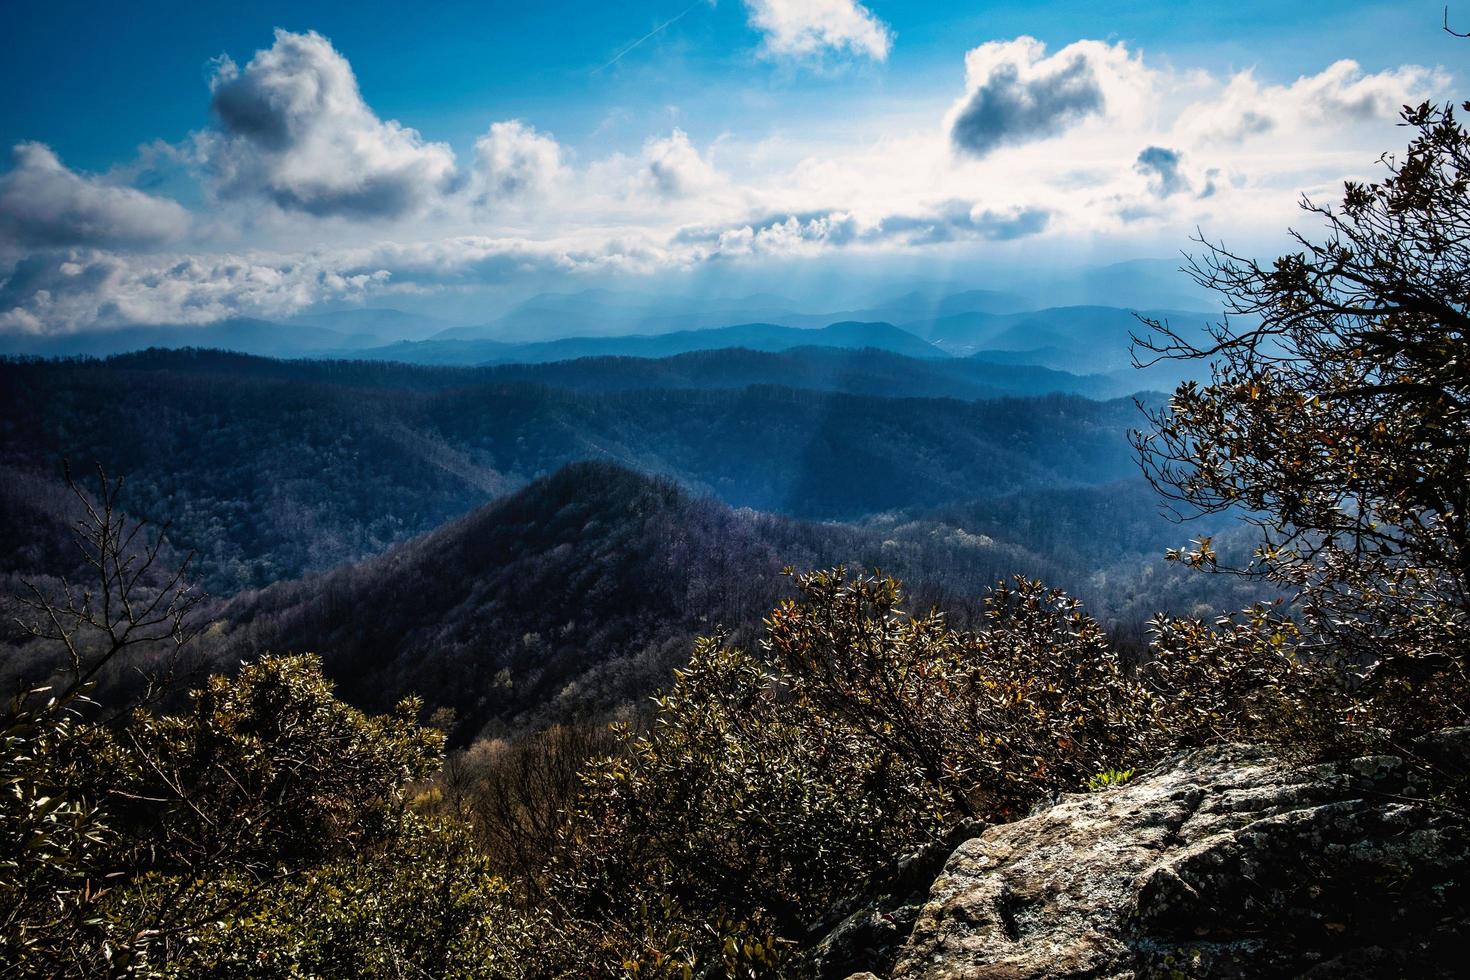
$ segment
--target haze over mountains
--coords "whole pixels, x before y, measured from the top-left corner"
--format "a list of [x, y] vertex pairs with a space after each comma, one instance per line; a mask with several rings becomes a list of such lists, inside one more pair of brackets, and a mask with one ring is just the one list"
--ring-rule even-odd
[[612, 337], [588, 336], [519, 344], [491, 340], [449, 339], [407, 342], [355, 352], [357, 357], [413, 363], [470, 365], [496, 363], [538, 363], [592, 356], [660, 357], [702, 350], [737, 348], [759, 351], [780, 351], [795, 347], [818, 346], [851, 349], [873, 348], [916, 357], [945, 357], [945, 352], [914, 334], [882, 322], [843, 321], [818, 328], [801, 328], [769, 323], [751, 323], [656, 334], [637, 334]]
[[[0, 335], [0, 353], [48, 356], [104, 356], [156, 347], [203, 347], [277, 357], [349, 357], [426, 364], [536, 363], [592, 356], [660, 357], [726, 347], [771, 352], [806, 346], [880, 349], [915, 357], [987, 355], [988, 359], [1088, 374], [1128, 370], [1127, 338], [1141, 328], [1135, 313], [1163, 317], [1188, 329], [1202, 328], [1211, 318], [1203, 301], [1167, 284], [1156, 264], [1136, 263], [1078, 274], [1027, 293], [927, 285], [860, 307], [832, 309], [836, 304], [798, 301], [767, 292], [729, 299], [656, 294], [605, 288], [535, 295], [485, 323], [462, 325], [424, 314], [390, 309], [346, 309], [297, 315], [282, 321], [240, 317], [205, 325], [136, 325], [81, 333], [40, 336], [25, 334]], [[1167, 387], [1177, 379], [1157, 371], [1132, 385]], [[1151, 297], [1138, 305], [1125, 305], [1129, 296]]]

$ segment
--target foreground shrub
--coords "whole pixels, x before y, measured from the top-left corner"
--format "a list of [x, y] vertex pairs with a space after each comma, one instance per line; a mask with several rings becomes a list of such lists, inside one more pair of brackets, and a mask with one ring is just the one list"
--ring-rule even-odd
[[[193, 929], [148, 971], [166, 977], [286, 978], [291, 977], [519, 977], [535, 950], [526, 928], [506, 900], [506, 888], [477, 851], [463, 825], [438, 820], [426, 821], [409, 813], [390, 836], [351, 854], [291, 869], [279, 868], [266, 878], [233, 870], [205, 884], [196, 900], [217, 916]], [[119, 925], [154, 918], [180, 891], [177, 877], [151, 874], [129, 887], [113, 913]]]
[[1024, 579], [991, 592], [985, 629], [951, 630], [937, 612], [914, 617], [903, 611], [901, 586], [893, 579], [849, 575], [841, 569], [797, 577], [801, 597], [772, 612], [759, 657], [705, 639], [665, 695], [646, 734], [624, 733], [621, 750], [586, 770], [583, 797], [570, 811], [546, 876], [550, 931], [541, 946], [566, 955], [545, 975], [802, 976], [801, 950], [821, 916], [905, 850], [939, 839], [960, 819], [1006, 820], [1056, 793], [1097, 786], [1098, 774], [1141, 769], [1167, 750], [1240, 732], [1256, 720], [1227, 702], [1245, 690], [1265, 705], [1280, 671], [1249, 668], [1258, 651], [1242, 644], [1217, 644], [1212, 655], [1167, 672], [1124, 661], [1073, 599]]
[[75, 694], [58, 700], [46, 688], [18, 694], [0, 723], [0, 976], [79, 974], [93, 958], [102, 934], [98, 907], [106, 894], [105, 871], [108, 853], [117, 838], [94, 802], [59, 761], [69, 745], [79, 738], [86, 701]]
[[793, 689], [822, 715], [846, 724], [879, 747], [917, 766], [930, 786], [961, 814], [996, 819], [1010, 817], [1048, 792], [1077, 789], [1095, 772], [1132, 763], [1169, 740], [1157, 698], [1126, 669], [1099, 625], [1071, 598], [1025, 579], [996, 588], [986, 599], [987, 623], [978, 633], [951, 630], [937, 611], [916, 618], [902, 612], [900, 586], [891, 578], [850, 577], [840, 569], [797, 578], [804, 601], [783, 603], [769, 618], [765, 650], [790, 676]]
[[703, 967], [726, 962], [735, 971], [772, 969], [807, 924], [902, 846], [924, 838], [945, 819], [941, 794], [925, 783], [915, 765], [791, 691], [788, 678], [746, 653], [703, 639], [671, 689], [657, 700], [657, 714], [647, 735], [627, 734], [626, 750], [589, 768], [584, 797], [570, 816], [551, 876], [550, 905], [585, 950], [586, 969], [595, 974]]
[[111, 726], [84, 723], [78, 715], [12, 712], [7, 718], [0, 762], [6, 783], [4, 839], [9, 859], [0, 868], [0, 890], [19, 899], [7, 906], [7, 972], [16, 976], [93, 975], [267, 977], [514, 976], [499, 951], [523, 948], [500, 881], [473, 847], [466, 826], [444, 818], [424, 819], [412, 807], [413, 786], [438, 767], [442, 735], [413, 723], [418, 704], [407, 701], [394, 716], [370, 717], [336, 699], [313, 656], [264, 657], [232, 679], [212, 677], [183, 715], [136, 714]]
[[154, 865], [189, 869], [207, 861], [212, 867], [252, 870], [327, 859], [373, 845], [399, 832], [408, 786], [438, 770], [443, 744], [442, 733], [416, 725], [421, 703], [407, 698], [392, 715], [369, 716], [336, 698], [316, 656], [266, 656], [242, 668], [236, 678], [214, 677], [192, 695], [188, 712], [158, 717], [141, 713], [94, 749], [115, 821], [151, 852]]
[[474, 828], [476, 839], [495, 867], [517, 885], [526, 901], [542, 898], [545, 883], [542, 873], [559, 845], [563, 825], [583, 791], [582, 771], [594, 760], [619, 753], [627, 741], [626, 730], [616, 730], [608, 723], [588, 722], [556, 725], [512, 739], [483, 741], [449, 757], [436, 787], [435, 809], [467, 819]]

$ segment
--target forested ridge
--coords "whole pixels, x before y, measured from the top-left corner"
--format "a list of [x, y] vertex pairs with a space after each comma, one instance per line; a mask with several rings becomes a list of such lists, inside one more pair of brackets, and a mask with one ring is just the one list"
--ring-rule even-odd
[[1096, 402], [1064, 395], [979, 401], [892, 398], [765, 386], [589, 392], [500, 380], [492, 373], [334, 362], [278, 362], [213, 352], [151, 352], [101, 361], [0, 363], [0, 450], [8, 467], [54, 478], [65, 456], [130, 476], [123, 504], [136, 516], [172, 522], [174, 543], [197, 554], [195, 573], [213, 593], [256, 587], [376, 553], [578, 459], [601, 459], [664, 476], [738, 506], [814, 519], [853, 519], [888, 509], [921, 507], [1038, 487], [1101, 484], [1135, 474], [1125, 435], [1138, 416], [1130, 400]]
[[[1009, 575], [1022, 573], [1096, 596], [1095, 613], [1140, 641], [1143, 621], [1159, 611], [1224, 608], [1245, 594], [1228, 583], [1158, 567], [1157, 554], [1180, 539], [1177, 526], [1158, 518], [1152, 497], [1141, 483], [1113, 485], [1078, 499], [1055, 494], [1049, 518], [1026, 510], [1017, 497], [969, 505], [947, 519], [886, 520], [851, 525], [804, 522], [723, 505], [610, 463], [579, 463], [381, 556], [318, 576], [240, 594], [210, 612], [219, 624], [211, 645], [216, 662], [226, 665], [268, 651], [321, 651], [344, 696], [364, 707], [384, 709], [409, 690], [456, 712], [456, 737], [526, 731], [559, 719], [610, 716], [639, 707], [684, 660], [695, 637], [720, 629], [735, 643], [753, 639], [766, 612], [793, 590], [783, 568], [881, 568], [910, 582], [914, 608], [942, 607], [960, 624], [981, 616], [975, 597]], [[1049, 523], [1057, 537], [1030, 550], [1032, 523]]]

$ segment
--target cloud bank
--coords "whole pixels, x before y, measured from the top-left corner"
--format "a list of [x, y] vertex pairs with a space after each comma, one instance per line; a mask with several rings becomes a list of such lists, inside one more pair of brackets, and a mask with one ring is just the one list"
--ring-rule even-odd
[[[948, 113], [856, 114], [828, 132], [722, 133], [701, 144], [682, 128], [665, 129], [626, 152], [569, 148], [525, 118], [488, 122], [459, 164], [451, 147], [379, 115], [366, 103], [348, 60], [319, 34], [280, 32], [242, 68], [220, 59], [206, 94], [214, 122], [178, 147], [146, 148], [139, 164], [95, 176], [72, 171], [42, 143], [18, 143], [0, 177], [0, 331], [64, 332], [136, 323], [205, 323], [232, 316], [285, 316], [320, 303], [481, 288], [523, 277], [679, 270], [755, 258], [930, 249], [960, 262], [997, 254], [1051, 256], [1070, 243], [1137, 241], [1152, 234], [1174, 245], [1196, 226], [1232, 231], [1286, 227], [1301, 191], [1332, 192], [1344, 177], [1369, 175], [1378, 152], [1398, 141], [1391, 122], [1398, 105], [1443, 95], [1446, 73], [1410, 65], [1372, 74], [1346, 60], [1282, 84], [1267, 84], [1249, 70], [1222, 77], [1151, 62], [1125, 44], [1082, 39], [1052, 52], [1030, 36], [982, 43], [967, 52], [963, 90], [940, 91], [930, 105], [953, 99]], [[777, 3], [750, 4], [771, 54], [887, 56], [892, 34], [855, 2]], [[194, 214], [165, 197], [127, 185], [129, 173], [143, 180], [159, 152], [198, 183], [203, 202]]]

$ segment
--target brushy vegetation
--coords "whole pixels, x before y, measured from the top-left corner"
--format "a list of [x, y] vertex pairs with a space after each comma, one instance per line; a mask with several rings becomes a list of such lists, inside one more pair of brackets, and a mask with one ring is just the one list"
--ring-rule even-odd
[[1214, 245], [1190, 267], [1193, 277], [1223, 296], [1229, 317], [1200, 345], [1158, 323], [1138, 348], [1144, 358], [1208, 361], [1210, 383], [1183, 385], [1135, 442], [1150, 480], [1164, 495], [1193, 513], [1240, 512], [1260, 530], [1260, 543], [1248, 564], [1227, 568], [1207, 539], [1173, 557], [1188, 564], [1263, 578], [1293, 595], [1292, 622], [1258, 611], [1226, 639], [1198, 636], [1189, 624], [1163, 623], [1163, 642], [1175, 655], [1253, 636], [1296, 651], [1299, 661], [1321, 667], [1344, 684], [1320, 690], [1321, 700], [1298, 699], [1295, 708], [1326, 723], [1319, 730], [1413, 755], [1412, 738], [1436, 727], [1466, 723], [1470, 622], [1470, 291], [1470, 138], [1451, 105], [1407, 107], [1403, 121], [1415, 134], [1402, 158], [1384, 157], [1388, 177], [1373, 184], [1348, 182], [1340, 208], [1304, 204], [1327, 228], [1321, 241], [1295, 234], [1300, 250], [1265, 266]]
[[[611, 731], [572, 725], [443, 757], [444, 736], [414, 700], [373, 717], [338, 700], [313, 656], [263, 657], [198, 689], [185, 710], [161, 714], [141, 704], [103, 714], [86, 700], [100, 668], [139, 647], [177, 650], [191, 638], [192, 599], [178, 576], [146, 575], [162, 551], [115, 514], [106, 479], [81, 535], [97, 586], [33, 600], [35, 636], [61, 646], [63, 668], [53, 688], [22, 693], [0, 724], [0, 886], [4, 896], [0, 976], [94, 975], [268, 977], [800, 977], [822, 916], [897, 854], [944, 838], [961, 822], [1007, 820], [1059, 793], [1115, 786], [1175, 749], [1225, 739], [1267, 740], [1312, 755], [1387, 747], [1440, 777], [1415, 751], [1419, 735], [1465, 720], [1470, 547], [1464, 518], [1470, 461], [1468, 360], [1470, 139], [1450, 109], [1425, 106], [1406, 114], [1419, 135], [1382, 184], [1349, 187], [1342, 211], [1321, 210], [1331, 237], [1265, 269], [1214, 249], [1200, 269], [1254, 324], [1197, 348], [1159, 328], [1158, 354], [1212, 360], [1212, 382], [1182, 387], [1136, 443], [1160, 490], [1194, 509], [1245, 508], [1264, 540], [1241, 574], [1261, 576], [1295, 597], [1212, 623], [1161, 616], [1148, 651], [1125, 656], [1071, 598], [1023, 578], [991, 590], [982, 624], [959, 629], [937, 612], [909, 611], [897, 581], [834, 570], [796, 577], [797, 597], [776, 606], [753, 650], [718, 637], [701, 641], [647, 718]], [[1440, 778], [1431, 804], [1465, 814], [1464, 786]], [[1174, 556], [1188, 565], [1224, 570], [1210, 540]], [[141, 659], [163, 681], [170, 658]]]

